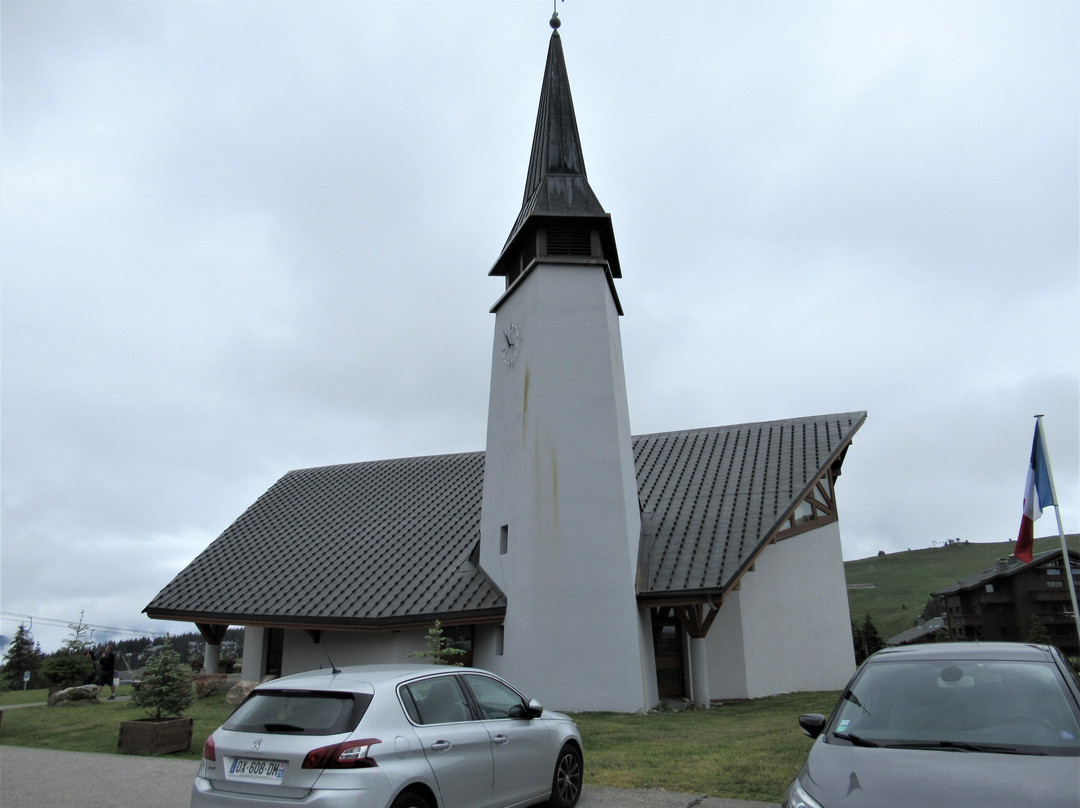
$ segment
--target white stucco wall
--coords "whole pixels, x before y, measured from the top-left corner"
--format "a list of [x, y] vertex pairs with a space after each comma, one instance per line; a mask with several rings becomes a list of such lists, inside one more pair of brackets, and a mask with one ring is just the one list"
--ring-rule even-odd
[[[728, 596], [714, 621], [706, 638], [709, 678], [709, 690], [711, 699], [737, 699], [748, 698], [748, 686], [746, 678], [746, 660], [744, 650], [741, 592], [737, 591]], [[692, 683], [688, 686], [687, 693], [692, 692]]]
[[772, 545], [759, 557], [754, 570], [744, 576], [741, 588], [726, 600], [709, 634], [709, 664], [712, 698], [755, 698], [782, 692], [840, 689], [855, 669], [846, 586], [838, 521], [823, 526]]
[[[507, 595], [503, 656], [489, 666], [554, 708], [633, 711], [649, 708], [648, 677], [656, 678], [651, 653], [648, 658], [634, 590], [640, 523], [617, 310], [601, 265], [543, 265], [526, 275], [497, 311], [493, 351], [481, 534], [481, 565]], [[512, 322], [519, 329], [519, 350], [513, 365], [507, 368], [502, 356], [503, 332]], [[500, 529], [508, 526], [508, 551], [501, 553]]]
[[374, 632], [322, 631], [319, 643], [315, 643], [311, 636], [303, 630], [285, 630], [282, 675], [330, 667], [330, 659], [336, 667], [355, 665], [395, 663], [414, 663], [420, 661], [409, 658], [408, 654], [426, 649], [426, 629], [408, 629], [399, 631]]

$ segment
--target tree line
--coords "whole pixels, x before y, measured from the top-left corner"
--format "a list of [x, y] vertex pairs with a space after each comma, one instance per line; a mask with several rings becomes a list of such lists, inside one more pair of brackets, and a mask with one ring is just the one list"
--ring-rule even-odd
[[[20, 625], [3, 658], [0, 670], [0, 688], [7, 690], [65, 687], [90, 682], [95, 677], [96, 664], [106, 645], [111, 644], [116, 657], [117, 672], [140, 670], [166, 643], [176, 651], [182, 659], [196, 668], [201, 667], [205, 641], [197, 631], [158, 637], [147, 636], [97, 642], [91, 641], [91, 630], [80, 617], [79, 622], [69, 625], [70, 635], [60, 649], [50, 654], [44, 653], [24, 623]], [[235, 628], [226, 631], [221, 657], [223, 662], [242, 656], [243, 629]]]

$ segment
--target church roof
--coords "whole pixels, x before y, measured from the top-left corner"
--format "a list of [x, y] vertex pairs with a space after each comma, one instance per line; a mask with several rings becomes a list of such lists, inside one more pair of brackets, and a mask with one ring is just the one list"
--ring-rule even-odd
[[507, 260], [516, 254], [521, 240], [531, 235], [531, 229], [541, 221], [593, 220], [599, 231], [604, 253], [614, 277], [622, 277], [610, 219], [588, 182], [578, 127], [560, 37], [556, 29], [551, 35], [534, 132], [522, 207], [500, 255], [489, 275], [504, 275], [508, 273]]
[[[437, 617], [448, 623], [499, 620], [507, 599], [476, 564], [483, 482], [484, 452], [364, 462], [291, 471], [279, 480], [163, 589], [144, 610], [150, 617], [210, 623], [289, 625], [314, 628], [345, 627], [374, 629], [429, 624]], [[866, 413], [854, 413], [636, 436], [633, 442], [643, 520], [641, 579], [645, 585], [643, 598], [720, 591], [732, 588], [820, 475], [839, 463]]]
[[650, 539], [642, 551], [639, 575], [644, 579], [646, 595], [698, 592], [721, 595], [737, 582], [822, 475], [835, 463], [837, 471], [854, 435], [866, 418], [865, 411], [639, 436], [633, 440], [645, 537]]

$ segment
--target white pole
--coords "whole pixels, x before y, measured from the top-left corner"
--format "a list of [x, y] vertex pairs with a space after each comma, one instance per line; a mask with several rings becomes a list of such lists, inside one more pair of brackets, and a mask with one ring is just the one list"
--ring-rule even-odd
[[1061, 519], [1061, 509], [1057, 495], [1044, 432], [1042, 428], [1042, 421], [1043, 415], [1036, 415], [1039, 436], [1054, 505], [1057, 524], [1062, 550], [1062, 560], [1070, 594], [1075, 624], [1077, 629], [1078, 640], [1080, 640], [1080, 609], [1078, 605], [1076, 588], [1072, 572], [1072, 567]]

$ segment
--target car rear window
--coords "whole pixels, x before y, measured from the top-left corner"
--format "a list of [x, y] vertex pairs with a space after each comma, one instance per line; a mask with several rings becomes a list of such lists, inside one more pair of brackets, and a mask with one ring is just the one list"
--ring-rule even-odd
[[371, 701], [371, 696], [367, 694], [335, 692], [285, 690], [255, 690], [237, 709], [223, 725], [223, 729], [234, 731], [302, 735], [332, 735], [350, 732], [355, 729]]

